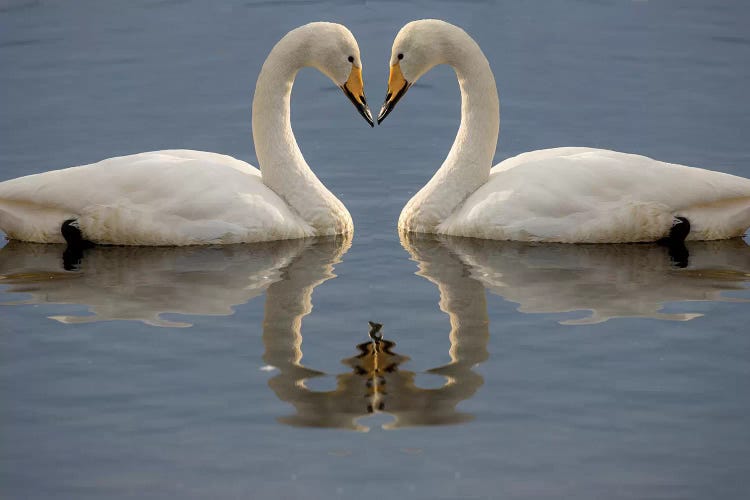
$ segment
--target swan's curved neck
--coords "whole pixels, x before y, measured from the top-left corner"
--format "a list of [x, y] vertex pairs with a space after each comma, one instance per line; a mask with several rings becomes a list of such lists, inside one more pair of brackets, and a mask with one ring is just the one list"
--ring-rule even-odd
[[446, 33], [444, 62], [452, 66], [457, 76], [461, 94], [461, 122], [454, 142], [444, 162], [432, 178], [407, 205], [402, 218], [409, 211], [413, 219], [405, 222], [408, 230], [423, 232], [434, 232], [435, 227], [445, 220], [469, 195], [488, 181], [497, 142], [500, 124], [498, 95], [494, 77], [488, 61], [479, 47], [464, 31], [455, 28]]
[[[280, 196], [314, 227], [321, 229], [337, 224], [333, 215], [346, 211], [342, 204], [323, 184], [312, 171], [304, 159], [291, 128], [290, 105], [292, 87], [299, 69], [307, 65], [301, 52], [306, 41], [292, 32], [277, 43], [265, 61], [258, 78], [252, 106], [252, 125], [254, 144], [264, 184]], [[310, 207], [324, 208], [311, 212]]]

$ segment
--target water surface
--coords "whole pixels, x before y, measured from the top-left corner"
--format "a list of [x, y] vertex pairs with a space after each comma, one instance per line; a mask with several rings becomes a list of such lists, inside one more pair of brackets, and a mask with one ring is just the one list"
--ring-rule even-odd
[[[355, 236], [204, 248], [95, 248], [70, 261], [60, 246], [5, 242], [0, 250], [0, 489], [8, 498], [531, 498], [744, 498], [749, 487], [749, 397], [750, 248], [745, 240], [688, 244], [688, 255], [676, 256], [656, 245], [539, 245], [454, 238], [416, 237], [400, 241], [395, 229], [400, 208], [431, 175], [448, 151], [457, 127], [459, 99], [454, 73], [442, 66], [421, 79], [383, 125], [371, 131], [328, 79], [312, 70], [301, 71], [292, 96], [293, 126], [303, 152], [323, 182], [349, 207], [355, 222]], [[215, 7], [192, 1], [140, 1], [116, 6], [96, 1], [50, 2], [12, 0], [0, 4], [0, 180], [134, 152], [180, 147], [228, 153], [257, 165], [251, 141], [250, 104], [256, 76], [269, 49], [288, 29], [313, 20], [335, 20], [348, 25], [361, 45], [367, 96], [374, 109], [384, 94], [391, 40], [401, 25], [412, 19], [437, 16], [465, 27], [481, 44], [496, 74], [503, 113], [496, 161], [527, 150], [567, 145], [606, 147], [750, 177], [747, 94], [750, 10], [741, 2], [656, 1], [462, 2], [223, 2]], [[383, 323], [381, 342], [371, 340], [367, 320]]]

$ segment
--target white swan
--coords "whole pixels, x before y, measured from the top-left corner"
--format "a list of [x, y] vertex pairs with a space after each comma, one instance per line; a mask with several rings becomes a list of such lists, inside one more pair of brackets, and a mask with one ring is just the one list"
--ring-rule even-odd
[[377, 120], [380, 124], [414, 82], [435, 65], [448, 64], [454, 68], [459, 82], [462, 99], [460, 128], [449, 154], [436, 174], [405, 206], [399, 218], [399, 231], [436, 233], [492, 239], [553, 242], [625, 242], [652, 241], [668, 236], [677, 216], [686, 218], [691, 228], [688, 239], [721, 239], [739, 236], [750, 226], [750, 180], [727, 174], [661, 162], [642, 156], [592, 148], [570, 147], [532, 151], [506, 160], [491, 168], [499, 130], [499, 101], [494, 77], [488, 62], [477, 43], [460, 28], [439, 20], [420, 20], [404, 25], [394, 40], [390, 62], [391, 66], [386, 99]]
[[355, 38], [347, 28], [339, 24], [316, 22], [292, 30], [275, 45], [263, 65], [257, 83], [253, 103], [253, 135], [260, 171], [244, 162], [225, 155], [191, 150], [166, 150], [112, 158], [92, 164], [17, 178], [0, 183], [0, 228], [12, 239], [46, 243], [62, 242], [61, 225], [72, 218], [81, 238], [96, 243], [131, 245], [180, 245], [252, 242], [346, 233], [352, 230], [352, 219], [346, 208], [320, 181], [306, 163], [297, 144], [290, 125], [290, 95], [296, 74], [302, 67], [311, 66], [321, 71], [343, 90], [371, 126], [372, 119], [364, 97], [359, 49]]

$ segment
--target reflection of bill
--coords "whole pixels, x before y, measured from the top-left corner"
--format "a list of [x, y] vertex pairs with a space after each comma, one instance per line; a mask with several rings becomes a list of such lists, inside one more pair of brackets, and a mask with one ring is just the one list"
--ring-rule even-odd
[[726, 297], [725, 292], [746, 290], [750, 281], [750, 247], [741, 239], [687, 243], [687, 262], [673, 263], [667, 248], [652, 244], [582, 245], [508, 242], [440, 236], [439, 241], [468, 266], [472, 277], [490, 291], [509, 301], [519, 304], [518, 311], [525, 313], [564, 313], [576, 311], [591, 311], [588, 315], [579, 319], [563, 321], [562, 324], [593, 324], [621, 317], [638, 317], [668, 320], [686, 321], [703, 315], [695, 312], [675, 313], [661, 312], [665, 305], [671, 302], [704, 301], [741, 301], [745, 299]]
[[396, 343], [381, 336], [381, 331], [374, 332], [371, 324], [371, 340], [357, 345], [358, 354], [342, 361], [352, 370], [336, 376], [336, 388], [326, 391], [313, 391], [306, 386], [306, 380], [326, 374], [305, 367], [301, 364], [302, 350], [301, 320], [312, 310], [310, 298], [314, 287], [333, 276], [329, 258], [322, 253], [307, 252], [289, 265], [286, 271], [286, 279], [272, 284], [267, 292], [263, 339], [265, 348], [264, 361], [280, 371], [268, 381], [278, 398], [293, 405], [295, 414], [278, 419], [283, 423], [297, 426], [339, 428], [363, 431], [370, 429], [357, 421], [378, 411], [392, 415], [395, 419], [382, 427], [388, 429], [411, 426], [455, 424], [469, 420], [472, 416], [455, 409], [459, 403], [473, 396], [483, 383], [483, 377], [472, 370], [476, 364], [486, 361], [489, 336], [484, 287], [466, 273], [466, 267], [443, 246], [437, 243], [419, 250], [419, 274], [439, 285], [441, 295], [440, 308], [450, 316], [450, 363], [426, 372], [442, 377], [442, 386], [435, 388], [421, 388], [414, 383], [418, 373], [402, 369], [400, 365], [410, 358], [395, 352]]
[[[0, 250], [0, 285], [7, 285], [3, 292], [31, 296], [12, 304], [78, 304], [87, 306], [92, 314], [79, 316], [65, 315], [51, 318], [64, 323], [85, 323], [114, 320], [137, 320], [154, 326], [187, 327], [190, 323], [164, 319], [161, 315], [173, 313], [191, 315], [231, 315], [235, 306], [243, 304], [264, 292], [270, 284], [283, 278], [283, 268], [317, 243], [317, 239], [310, 238], [241, 245], [175, 247], [143, 247], [99, 246], [85, 250], [75, 272], [65, 271], [63, 259], [64, 245], [23, 243], [12, 241]], [[342, 254], [350, 246], [350, 237], [329, 238]]]

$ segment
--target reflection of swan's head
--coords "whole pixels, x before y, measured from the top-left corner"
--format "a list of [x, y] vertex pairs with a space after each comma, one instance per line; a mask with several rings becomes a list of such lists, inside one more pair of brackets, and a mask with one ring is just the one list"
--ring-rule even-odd
[[460, 66], [465, 55], [465, 48], [467, 44], [477, 45], [462, 29], [441, 20], [428, 19], [409, 22], [398, 33], [393, 43], [390, 61], [390, 73], [386, 98], [378, 118], [379, 124], [387, 116], [411, 85], [434, 66], [442, 64], [449, 64], [453, 66]]
[[350, 31], [344, 26], [339, 24], [326, 22], [315, 22], [300, 27], [288, 33], [279, 43], [276, 47], [287, 47], [289, 40], [293, 41], [294, 53], [298, 59], [300, 66], [310, 66], [316, 68], [331, 79], [333, 83], [342, 89], [368, 123], [373, 126], [373, 121], [365, 99], [362, 76], [362, 65], [359, 48], [356, 40]]

